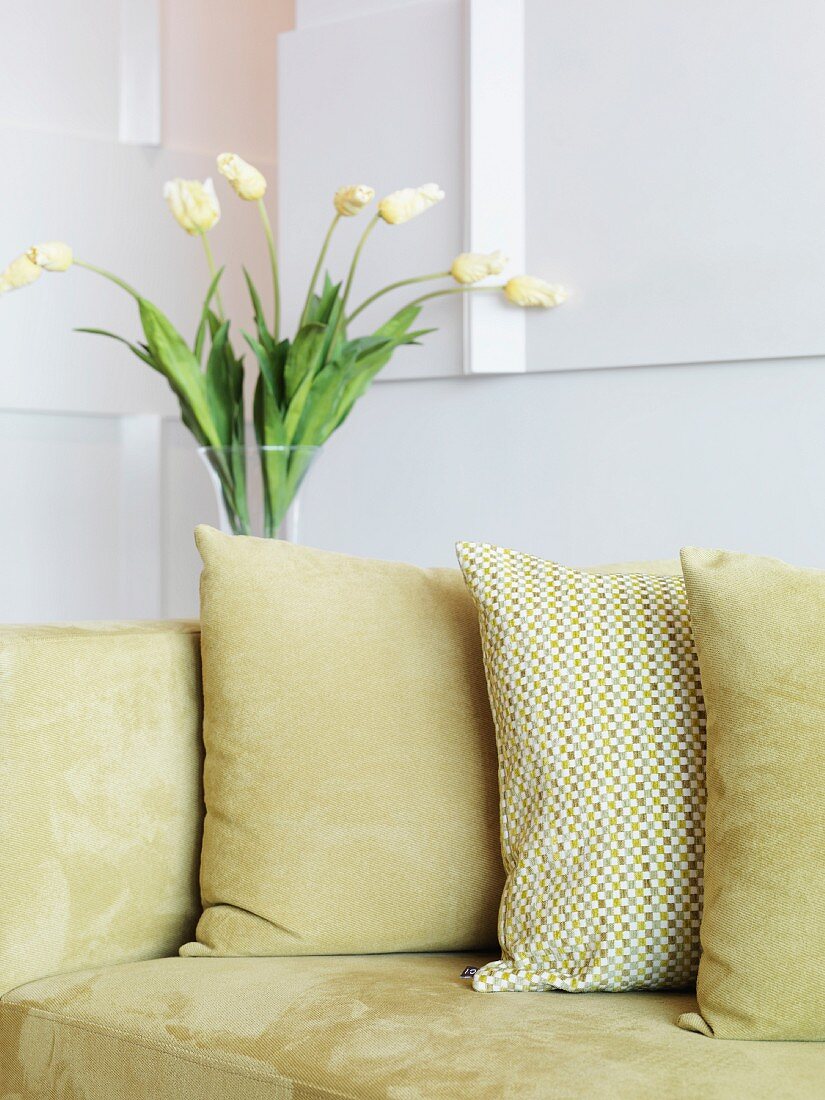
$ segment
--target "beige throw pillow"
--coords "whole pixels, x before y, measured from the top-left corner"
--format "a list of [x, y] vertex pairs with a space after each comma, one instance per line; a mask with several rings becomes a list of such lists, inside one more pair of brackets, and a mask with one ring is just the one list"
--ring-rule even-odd
[[479, 949], [495, 944], [496, 914], [503, 881], [499, 840], [494, 732], [487, 698], [475, 610], [459, 571], [364, 560], [273, 541], [225, 535], [201, 526], [195, 536], [205, 565], [201, 583], [206, 815], [201, 874], [204, 909], [194, 942], [182, 948], [183, 955], [286, 955]]
[[689, 548], [681, 553], [708, 714], [708, 793], [705, 907], [701, 931], [703, 951], [697, 989], [700, 1013], [683, 1015], [680, 1026], [717, 1038], [744, 1039], [825, 1040], [825, 571], [794, 567], [777, 560], [737, 553]]

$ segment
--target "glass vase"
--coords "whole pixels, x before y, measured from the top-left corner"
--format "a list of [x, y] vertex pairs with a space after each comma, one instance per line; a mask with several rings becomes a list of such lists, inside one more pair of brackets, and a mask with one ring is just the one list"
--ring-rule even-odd
[[210, 474], [217, 497], [221, 530], [229, 534], [283, 539], [294, 542], [298, 541], [298, 491], [315, 458], [322, 448], [314, 446], [237, 446], [220, 448], [200, 447], [199, 453]]

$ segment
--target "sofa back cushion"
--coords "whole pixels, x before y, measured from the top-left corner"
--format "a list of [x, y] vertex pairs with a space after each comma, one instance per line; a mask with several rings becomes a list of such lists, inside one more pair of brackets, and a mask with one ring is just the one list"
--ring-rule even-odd
[[201, 879], [205, 910], [186, 955], [309, 955], [481, 948], [494, 944], [503, 872], [499, 850], [495, 739], [486, 692], [475, 612], [459, 571], [359, 559], [270, 540], [227, 536], [204, 526], [195, 533], [204, 564], [201, 585], [206, 811]]
[[197, 868], [202, 817], [201, 772], [199, 629], [193, 622], [0, 627], [0, 995], [25, 982], [66, 971], [172, 954], [190, 934], [198, 911]]
[[494, 945], [503, 874], [500, 850], [495, 737], [486, 690], [476, 610], [459, 571], [359, 559], [273, 541], [227, 536], [203, 526], [195, 534], [205, 565], [201, 583], [206, 758], [205, 783], [206, 815], [201, 880], [205, 909], [195, 941], [182, 949], [184, 955], [291, 955], [477, 949]]
[[703, 952], [696, 986], [700, 1013], [689, 1012], [678, 1021], [683, 1028], [721, 1039], [825, 1041], [825, 570], [796, 567], [772, 558], [695, 547], [682, 550], [682, 561], [707, 706], [708, 726], [705, 904], [701, 928]]

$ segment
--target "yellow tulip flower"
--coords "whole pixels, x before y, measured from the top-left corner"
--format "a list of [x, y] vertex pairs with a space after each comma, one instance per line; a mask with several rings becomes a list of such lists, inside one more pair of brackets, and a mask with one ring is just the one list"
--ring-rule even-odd
[[441, 201], [445, 197], [444, 193], [437, 184], [429, 183], [416, 188], [407, 188], [394, 192], [387, 196], [379, 203], [378, 214], [386, 222], [390, 224], [401, 224], [419, 215]]
[[562, 286], [551, 284], [537, 277], [522, 275], [510, 279], [504, 286], [504, 293], [508, 300], [514, 304], [524, 307], [539, 307], [547, 309], [557, 307], [567, 299], [567, 293]]
[[239, 197], [247, 201], [254, 201], [262, 198], [266, 191], [267, 182], [263, 174], [256, 168], [234, 153], [222, 153], [217, 158], [217, 166], [219, 171], [229, 182]]
[[178, 179], [167, 182], [164, 186], [163, 194], [174, 217], [184, 230], [192, 236], [204, 233], [213, 227], [220, 218], [220, 207], [211, 178], [202, 181]]
[[27, 257], [35, 264], [46, 271], [55, 272], [64, 272], [73, 264], [73, 252], [69, 245], [61, 241], [49, 241], [32, 247], [26, 253]]
[[373, 188], [362, 184], [339, 187], [332, 200], [336, 211], [340, 216], [351, 217], [356, 215], [374, 199], [375, 192]]
[[23, 254], [10, 263], [0, 275], [0, 294], [32, 284], [42, 273], [42, 268], [31, 260], [27, 254]]
[[466, 285], [478, 282], [491, 275], [500, 274], [508, 262], [506, 257], [500, 250], [488, 254], [480, 253], [461, 253], [455, 258], [449, 272], [457, 282]]

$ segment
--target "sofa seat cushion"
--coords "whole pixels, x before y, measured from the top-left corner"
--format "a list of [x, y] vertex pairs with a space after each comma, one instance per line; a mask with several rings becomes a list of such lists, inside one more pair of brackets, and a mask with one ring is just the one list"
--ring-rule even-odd
[[449, 954], [333, 957], [164, 959], [60, 976], [19, 987], [0, 1001], [3, 1100], [288, 1100], [319, 1100], [332, 1097], [403, 1100], [533, 1098], [728, 1098], [821, 1097], [825, 1070], [825, 1046], [817, 1044], [708, 1043], [702, 1037], [677, 1029], [676, 1018], [696, 1005], [689, 993], [547, 993], [481, 996], [460, 975], [464, 968], [488, 962], [490, 957]]

